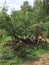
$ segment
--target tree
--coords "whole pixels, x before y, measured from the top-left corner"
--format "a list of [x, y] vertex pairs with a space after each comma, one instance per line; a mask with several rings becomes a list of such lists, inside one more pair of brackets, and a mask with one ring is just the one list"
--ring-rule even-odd
[[27, 2], [23, 2], [25, 3], [21, 6], [21, 10], [19, 11], [13, 11], [11, 16], [12, 20], [14, 23], [16, 29], [15, 33], [16, 31], [16, 34], [23, 38], [27, 38], [28, 37], [32, 35], [33, 34], [30, 35], [30, 32], [29, 32], [31, 28], [32, 20], [32, 15], [33, 17], [32, 13], [31, 9], [32, 10], [30, 7], [29, 3]]

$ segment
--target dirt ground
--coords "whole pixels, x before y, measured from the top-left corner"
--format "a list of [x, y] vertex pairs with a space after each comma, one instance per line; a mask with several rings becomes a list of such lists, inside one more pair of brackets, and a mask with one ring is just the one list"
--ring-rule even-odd
[[40, 56], [39, 55], [40, 59], [38, 60], [33, 62], [28, 64], [29, 63], [25, 63], [21, 65], [49, 65], [49, 53], [48, 53]]

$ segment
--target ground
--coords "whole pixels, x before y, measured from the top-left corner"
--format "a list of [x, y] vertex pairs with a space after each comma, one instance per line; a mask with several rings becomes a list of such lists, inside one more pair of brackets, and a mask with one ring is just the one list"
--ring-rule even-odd
[[21, 64], [24, 65], [49, 65], [49, 53], [47, 53], [38, 57], [40, 57], [40, 59], [36, 61], [29, 64], [27, 63]]
[[[8, 51], [10, 50], [14, 47], [12, 46], [10, 40], [9, 42], [10, 38], [8, 37], [6, 37], [6, 40], [4, 38], [1, 42], [0, 40], [0, 65], [49, 65], [49, 44], [46, 48], [44, 45], [44, 48], [40, 48], [34, 47], [33, 49], [33, 46], [32, 46], [28, 48], [24, 47], [21, 47], [17, 50], [15, 51], [11, 50], [13, 51]], [[8, 39], [8, 42], [5, 41], [7, 41]], [[4, 39], [4, 43], [3, 41]], [[22, 55], [23, 53], [23, 57]], [[48, 41], [49, 41], [49, 40], [48, 39]], [[25, 56], [24, 57], [24, 55], [25, 55]]]

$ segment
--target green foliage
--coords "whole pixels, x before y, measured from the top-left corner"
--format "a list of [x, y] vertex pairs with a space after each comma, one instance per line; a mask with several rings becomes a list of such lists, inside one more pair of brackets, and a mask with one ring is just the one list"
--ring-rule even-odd
[[0, 43], [4, 42], [4, 43], [8, 41], [11, 41], [12, 40], [11, 36], [5, 36], [1, 38], [0, 39]]
[[[22, 7], [21, 5], [21, 10], [17, 11], [12, 11], [11, 15], [7, 14], [7, 10], [8, 11], [6, 7], [4, 6], [0, 12], [0, 29], [4, 29], [8, 35], [12, 36], [13, 33], [16, 33], [18, 37], [19, 36], [23, 38], [31, 37], [34, 36], [34, 30], [36, 27], [37, 26], [41, 25], [40, 26], [43, 33], [43, 35], [47, 36], [48, 35], [49, 35], [48, 33], [49, 29], [48, 25], [49, 25], [48, 21], [49, 23], [49, 15], [45, 12], [48, 11], [48, 5], [49, 1], [46, 0], [46, 4], [44, 0], [43, 1], [39, 0], [36, 0], [33, 8], [31, 7], [27, 1], [23, 3]], [[46, 6], [46, 7], [45, 8], [45, 6]], [[48, 23], [48, 24], [47, 25], [47, 23]], [[0, 31], [0, 33], [1, 33], [1, 32]]]
[[[31, 28], [32, 22], [34, 22], [32, 21], [32, 17], [33, 15], [32, 15], [32, 11], [28, 10], [26, 10], [24, 15], [24, 10], [22, 8], [21, 11], [13, 11], [11, 15], [11, 20], [12, 20], [15, 29], [16, 28], [15, 31], [17, 35], [21, 36], [23, 38], [25, 37], [26, 38], [26, 37], [29, 37], [29, 32]], [[27, 9], [29, 7], [29, 4], [27, 2], [25, 6], [23, 5], [22, 6], [25, 7], [24, 9]], [[25, 6], [26, 6], [26, 7]]]
[[[3, 43], [5, 44], [1, 43], [0, 44], [0, 64], [3, 65], [7, 65], [5, 64], [10, 65], [10, 64], [13, 65], [17, 65], [21, 64], [22, 65], [22, 63], [27, 62], [32, 62], [38, 60], [39, 60], [38, 54], [39, 55], [40, 54], [44, 54], [48, 52], [49, 50], [49, 45], [45, 46], [47, 47], [41, 48], [40, 47], [38, 48], [33, 46], [29, 47], [24, 46], [18, 47], [20, 48], [14, 51], [10, 49], [14, 47], [11, 45], [10, 46], [11, 42], [7, 43]], [[10, 51], [9, 52], [9, 50], [10, 50]]]
[[5, 35], [6, 37], [6, 31], [2, 29], [0, 29], [0, 38], [4, 37]]
[[[4, 42], [2, 43], [0, 43], [0, 65], [16, 65], [17, 64], [18, 65], [18, 62], [20, 64], [24, 62], [32, 60], [30, 61], [34, 60], [32, 61], [39, 59], [37, 55], [39, 54], [43, 54], [49, 51], [49, 45], [45, 46], [43, 49], [39, 47], [39, 48], [31, 46], [32, 47], [28, 47], [30, 48], [24, 46], [19, 48], [17, 51], [12, 51], [11, 48], [13, 49], [13, 48], [12, 44], [10, 47], [10, 45], [8, 46], [4, 45], [7, 43], [4, 43], [10, 40], [11, 41], [12, 40], [11, 37], [13, 34], [14, 33], [16, 33], [16, 35], [22, 37], [20, 38], [24, 38], [33, 37], [35, 33], [34, 34], [34, 30], [35, 30], [37, 26], [39, 26], [43, 34], [43, 36], [48, 37], [49, 37], [49, 1], [47, 0], [42, 0], [44, 1], [39, 0], [35, 0], [35, 3], [33, 8], [31, 7], [27, 1], [23, 3], [22, 7], [21, 5], [21, 10], [17, 11], [11, 11], [13, 12], [9, 15], [10, 14], [7, 14], [8, 9], [7, 11], [7, 7], [3, 7], [1, 11], [0, 9], [0, 42]], [[7, 50], [11, 50], [11, 52], [9, 51]], [[10, 41], [9, 44], [11, 43]], [[3, 36], [4, 34], [4, 38]], [[9, 35], [11, 36], [8, 36]]]

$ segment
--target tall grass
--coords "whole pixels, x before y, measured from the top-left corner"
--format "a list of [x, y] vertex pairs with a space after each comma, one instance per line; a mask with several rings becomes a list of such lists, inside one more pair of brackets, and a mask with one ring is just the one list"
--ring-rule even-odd
[[[29, 63], [34, 62], [38, 60], [39, 60], [40, 57], [38, 55], [44, 54], [48, 52], [49, 52], [49, 45], [48, 45], [43, 48], [38, 48], [33, 46], [29, 47], [23, 46], [20, 47], [16, 50], [14, 51], [10, 49], [14, 48], [13, 44], [12, 46], [11, 44], [10, 46], [9, 43], [12, 44], [10, 43], [12, 42], [6, 43], [8, 42], [7, 41], [11, 40], [11, 37], [5, 36], [7, 37], [5, 37], [1, 39], [0, 40], [0, 65], [22, 65], [22, 63], [24, 63], [28, 62]], [[2, 42], [4, 42], [3, 46], [2, 44], [1, 41]], [[7, 46], [4, 44], [8, 44]], [[10, 50], [12, 51], [9, 51]]]

